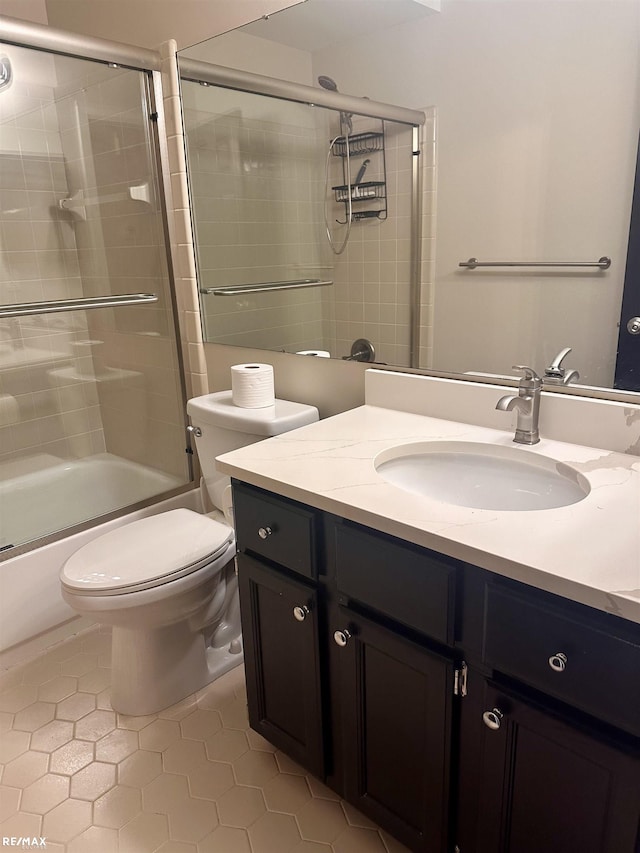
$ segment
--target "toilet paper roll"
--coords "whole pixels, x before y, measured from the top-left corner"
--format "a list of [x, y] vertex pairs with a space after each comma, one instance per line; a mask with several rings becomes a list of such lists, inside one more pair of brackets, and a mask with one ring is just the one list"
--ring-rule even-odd
[[20, 422], [19, 406], [17, 400], [12, 395], [4, 394], [0, 394], [0, 426], [7, 426], [11, 424], [15, 424]]
[[232, 401], [235, 406], [246, 408], [262, 408], [274, 405], [275, 400], [273, 367], [268, 364], [248, 363], [231, 366]]
[[296, 354], [311, 356], [315, 356], [319, 357], [330, 358], [330, 354], [328, 351], [316, 350], [306, 350], [302, 351], [298, 351]]

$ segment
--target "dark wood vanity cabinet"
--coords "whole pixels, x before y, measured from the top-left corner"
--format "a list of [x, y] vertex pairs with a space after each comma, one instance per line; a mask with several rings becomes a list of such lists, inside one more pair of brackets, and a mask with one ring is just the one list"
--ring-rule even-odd
[[249, 717], [252, 728], [319, 777], [324, 777], [323, 724], [318, 636], [318, 605], [317, 592], [312, 586], [284, 576], [242, 553], [237, 556], [240, 593]]
[[485, 679], [481, 674], [471, 671], [468, 678], [469, 692], [462, 705], [459, 761], [461, 770], [456, 841], [462, 853], [633, 853], [639, 851], [640, 787], [640, 758], [637, 747], [606, 735], [591, 724], [579, 723], [560, 712], [552, 713], [545, 707]]
[[249, 712], [252, 727], [319, 777], [415, 853], [640, 853], [640, 626], [502, 578], [428, 550], [241, 483], [233, 483]]
[[640, 627], [628, 621], [467, 566], [464, 572], [465, 599], [462, 614], [461, 639], [469, 665], [466, 698], [461, 704], [456, 839], [462, 853], [638, 853], [640, 849]]
[[340, 628], [336, 632], [340, 643], [345, 643], [340, 655], [340, 729], [345, 798], [413, 850], [430, 851], [447, 851], [453, 686], [453, 666], [451, 660], [404, 638], [347, 608], [340, 607], [338, 612]]

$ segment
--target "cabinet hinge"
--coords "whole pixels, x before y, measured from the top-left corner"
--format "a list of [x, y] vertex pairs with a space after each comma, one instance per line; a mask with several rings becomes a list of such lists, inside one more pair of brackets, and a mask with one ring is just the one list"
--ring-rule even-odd
[[467, 667], [466, 662], [462, 661], [459, 667], [454, 670], [454, 695], [464, 697], [467, 695]]

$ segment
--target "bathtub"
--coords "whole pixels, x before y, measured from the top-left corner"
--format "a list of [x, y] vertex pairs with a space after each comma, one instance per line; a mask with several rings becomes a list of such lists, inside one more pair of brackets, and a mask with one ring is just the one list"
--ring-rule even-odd
[[[0, 544], [9, 545], [33, 539], [78, 523], [83, 520], [72, 507], [82, 506], [84, 519], [100, 516], [120, 507], [134, 504], [181, 485], [180, 479], [107, 453], [76, 460], [68, 461], [43, 456], [10, 464], [0, 484]], [[59, 586], [59, 572], [67, 558], [82, 545], [99, 535], [133, 520], [178, 507], [185, 507], [200, 511], [201, 505], [199, 488], [168, 499], [14, 557], [8, 556], [0, 565], [0, 651], [28, 641], [77, 616], [62, 599]]]

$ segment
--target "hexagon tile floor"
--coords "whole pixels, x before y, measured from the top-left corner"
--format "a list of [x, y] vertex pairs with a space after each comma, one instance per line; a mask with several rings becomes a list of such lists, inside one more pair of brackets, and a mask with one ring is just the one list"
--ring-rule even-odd
[[238, 667], [195, 695], [156, 715], [129, 718], [112, 712], [109, 700], [110, 635], [106, 629], [95, 629], [59, 644], [28, 664], [11, 669], [0, 680], [0, 838], [46, 838], [46, 853], [269, 853], [408, 853], [404, 848], [305, 771], [248, 728], [243, 667]]

